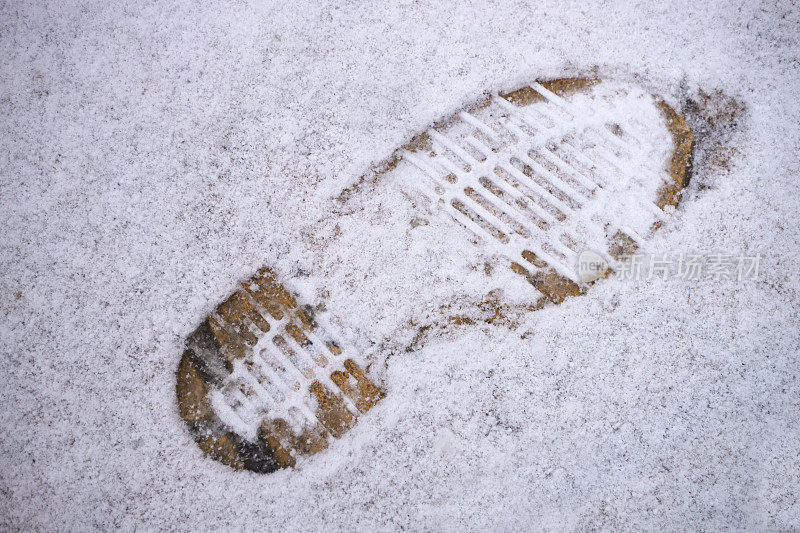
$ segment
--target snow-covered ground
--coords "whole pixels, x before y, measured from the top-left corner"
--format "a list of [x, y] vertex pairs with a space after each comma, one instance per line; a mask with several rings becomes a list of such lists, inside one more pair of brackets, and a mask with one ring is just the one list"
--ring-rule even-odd
[[[133, 5], [120, 3], [28, 5], [0, 4], [0, 117], [0, 328], [1, 368], [0, 527], [22, 529], [146, 528], [343, 529], [693, 528], [800, 529], [800, 231], [797, 227], [800, 181], [800, 10], [790, 2], [701, 5], [693, 2], [664, 4], [458, 3], [267, 4], [216, 2]], [[177, 415], [173, 376], [187, 334], [242, 280], [266, 263], [298, 277], [299, 289], [319, 293], [324, 280], [315, 273], [314, 239], [331, 233], [329, 199], [429, 123], [488, 90], [509, 89], [533, 79], [585, 73], [596, 66], [603, 77], [640, 78], [667, 95], [721, 89], [746, 104], [731, 172], [695, 176], [682, 206], [651, 243], [657, 250], [762, 255], [758, 280], [605, 280], [584, 296], [526, 315], [518, 328], [475, 326], [432, 337], [411, 352], [398, 314], [370, 324], [367, 318], [396, 304], [389, 290], [375, 309], [347, 308], [348, 292], [334, 286], [329, 304], [348, 336], [378, 362], [388, 396], [329, 450], [299, 463], [299, 468], [268, 475], [235, 472], [202, 456]], [[437, 270], [436, 234], [412, 252], [432, 257], [425, 273], [403, 271], [403, 245], [359, 224], [351, 213], [341, 221], [342, 242], [362, 243], [374, 233], [374, 250], [338, 250], [362, 268], [386, 257], [399, 262], [396, 281], [424, 280], [417, 290], [430, 299]], [[374, 202], [386, 221], [401, 220], [408, 206]]]

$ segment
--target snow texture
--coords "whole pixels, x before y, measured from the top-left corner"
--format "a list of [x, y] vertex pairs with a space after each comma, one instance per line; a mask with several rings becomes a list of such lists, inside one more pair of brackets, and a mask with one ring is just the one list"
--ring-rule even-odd
[[[0, 117], [0, 350], [3, 375], [0, 495], [0, 526], [4, 529], [152, 529], [389, 530], [632, 529], [800, 529], [800, 295], [798, 210], [800, 131], [800, 10], [790, 2], [630, 4], [364, 2], [264, 4], [207, 1], [166, 3], [0, 3]], [[536, 79], [585, 74], [595, 68], [602, 77], [630, 80], [672, 97], [720, 89], [746, 105], [729, 169], [699, 167], [681, 204], [650, 243], [656, 251], [762, 254], [757, 280], [604, 280], [583, 296], [519, 317], [517, 328], [485, 324], [438, 331], [415, 344], [417, 328], [440, 317], [437, 305], [468, 309], [491, 287], [484, 278], [466, 279], [472, 250], [452, 248], [449, 234], [428, 223], [407, 229], [419, 210], [397, 187], [373, 188], [353, 210], [333, 215], [331, 199], [424, 127], [489, 91], [512, 89]], [[242, 280], [270, 264], [304, 297], [324, 304], [341, 334], [370, 360], [389, 395], [328, 451], [300, 461], [297, 468], [268, 475], [236, 472], [203, 456], [177, 414], [173, 376], [187, 335]], [[503, 282], [506, 300], [524, 305], [530, 286], [512, 277]], [[343, 261], [331, 279], [321, 267], [331, 260], [328, 249]]]

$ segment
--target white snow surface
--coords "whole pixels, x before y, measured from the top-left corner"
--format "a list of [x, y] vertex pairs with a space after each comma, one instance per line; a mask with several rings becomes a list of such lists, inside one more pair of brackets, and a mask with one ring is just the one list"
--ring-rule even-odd
[[[775, 530], [800, 528], [800, 296], [798, 208], [800, 132], [800, 10], [791, 3], [559, 3], [306, 2], [265, 4], [213, 1], [160, 3], [0, 3], [0, 111], [0, 361], [3, 373], [0, 452], [0, 526], [4, 529], [247, 529], [289, 530], [736, 529]], [[330, 218], [330, 199], [417, 132], [487, 91], [511, 89], [535, 79], [585, 73], [596, 66], [603, 77], [631, 79], [668, 96], [720, 88], [745, 103], [747, 111], [732, 172], [695, 175], [682, 203], [651, 242], [654, 250], [762, 254], [760, 277], [751, 281], [604, 280], [586, 295], [524, 316], [519, 328], [480, 325], [433, 336], [420, 348], [406, 352], [416, 330], [405, 319], [443, 300], [462, 301], [443, 289], [472, 252], [448, 249], [449, 234], [422, 225], [413, 238], [390, 230], [405, 227], [419, 213], [395, 187], [377, 188], [363, 210]], [[203, 456], [177, 414], [173, 377], [186, 337], [224, 297], [265, 263], [274, 267], [305, 297], [324, 300], [337, 328], [373, 365], [389, 395], [328, 451], [300, 461], [297, 468], [268, 475], [236, 472]], [[324, 277], [313, 244], [331, 238], [354, 274]], [[505, 297], [524, 302], [529, 285], [508, 278]], [[386, 225], [363, 224], [372, 209]], [[469, 290], [490, 282], [476, 278], [463, 281]]]

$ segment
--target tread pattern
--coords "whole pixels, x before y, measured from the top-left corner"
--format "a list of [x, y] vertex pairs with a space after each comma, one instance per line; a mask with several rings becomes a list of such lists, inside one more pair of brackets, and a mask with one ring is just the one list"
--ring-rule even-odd
[[195, 439], [206, 452], [230, 466], [264, 472], [294, 465], [298, 455], [316, 453], [325, 448], [331, 437], [338, 438], [383, 397], [384, 393], [366, 377], [351, 350], [345, 349], [307, 308], [303, 307], [276, 279], [275, 274], [267, 268], [263, 268], [217, 308], [189, 338], [178, 372], [178, 394], [180, 413], [189, 426]]
[[[537, 83], [511, 93], [493, 95], [472, 110], [461, 112], [444, 124], [431, 127], [403, 150], [396, 171], [441, 210], [469, 230], [486, 248], [506, 258], [513, 271], [526, 277], [551, 302], [558, 303], [585, 290], [574, 268], [578, 254], [587, 247], [601, 254], [611, 266], [616, 256], [646, 247], [647, 233], [665, 219], [664, 206], [677, 202], [677, 195], [687, 180], [687, 168], [691, 152], [691, 134], [681, 116], [665, 103], [644, 93], [627, 96], [660, 111], [674, 144], [669, 171], [649, 160], [644, 150], [645, 124], [618, 112], [611, 123], [608, 112], [585, 105], [577, 106], [561, 95], [571, 91], [591, 91], [597, 80], [577, 79]], [[628, 223], [624, 209], [608, 209], [618, 203], [623, 189], [628, 211], [637, 212], [636, 224]], [[661, 184], [658, 192], [651, 190], [654, 182]]]
[[[586, 290], [573, 267], [577, 255], [587, 247], [601, 254], [613, 268], [615, 256], [646, 247], [646, 237], [664, 221], [664, 207], [677, 203], [690, 175], [694, 140], [684, 118], [665, 102], [639, 91], [624, 96], [650, 106], [663, 118], [673, 146], [665, 167], [654, 164], [647, 151], [649, 126], [630, 113], [568, 98], [572, 94], [596, 90], [599, 79], [572, 78], [538, 82], [509, 93], [494, 95], [418, 135], [380, 166], [379, 175], [389, 173], [429, 200], [433, 212], [441, 212], [467, 229], [471, 241], [480, 242], [484, 249], [506, 259], [511, 270], [525, 277], [542, 295], [542, 299], [557, 304]], [[290, 294], [269, 268], [263, 268], [216, 308], [188, 338], [176, 375], [179, 412], [201, 450], [213, 458], [236, 469], [264, 472], [294, 466], [298, 457], [324, 451], [333, 438], [339, 438], [384, 397], [384, 392], [367, 377], [354, 351], [343, 345], [323, 318]], [[346, 200], [354, 190], [347, 189], [339, 199]], [[625, 217], [633, 211], [634, 221]]]

